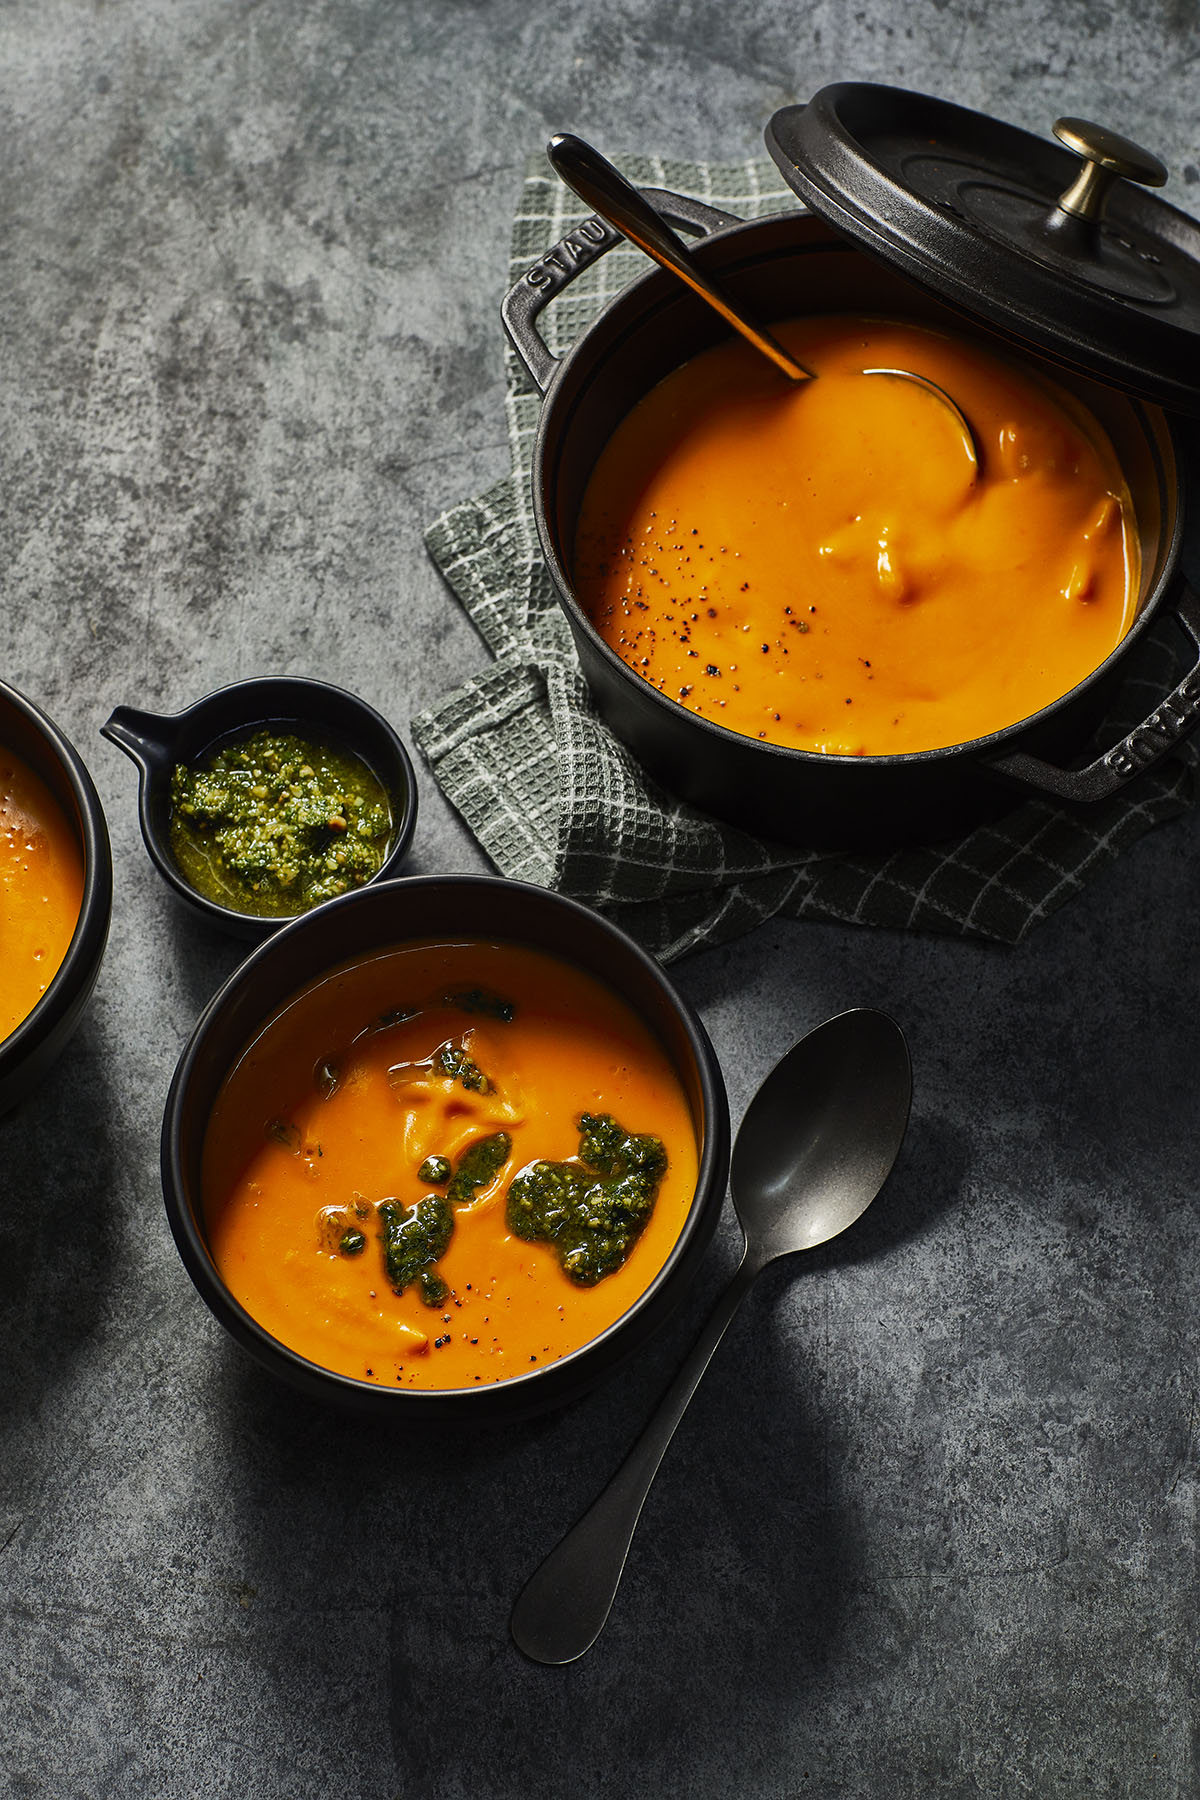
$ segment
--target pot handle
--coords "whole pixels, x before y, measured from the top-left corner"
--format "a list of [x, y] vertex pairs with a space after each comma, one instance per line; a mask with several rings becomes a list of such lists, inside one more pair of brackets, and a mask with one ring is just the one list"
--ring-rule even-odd
[[[534, 263], [506, 294], [500, 312], [510, 339], [540, 391], [545, 392], [560, 361], [550, 350], [534, 325], [540, 311], [582, 271], [615, 245], [629, 243], [622, 233], [596, 215], [583, 221]], [[693, 198], [649, 187], [640, 192], [670, 225], [704, 236], [743, 222], [737, 217]]]
[[[1110, 796], [1132, 779], [1155, 764], [1192, 733], [1200, 722], [1200, 655], [1172, 692], [1135, 728], [1093, 762], [1078, 770], [1062, 769], [1022, 752], [989, 761], [988, 768], [1024, 785], [1069, 801], [1092, 803]], [[1185, 585], [1175, 614], [1200, 653], [1200, 597]]]

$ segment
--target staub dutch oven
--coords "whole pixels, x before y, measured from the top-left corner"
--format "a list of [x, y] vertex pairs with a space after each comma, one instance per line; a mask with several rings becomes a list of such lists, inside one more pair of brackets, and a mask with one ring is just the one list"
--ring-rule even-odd
[[647, 197], [670, 223], [701, 236], [695, 255], [761, 321], [832, 311], [906, 316], [974, 335], [1053, 373], [1104, 425], [1124, 466], [1140, 532], [1142, 573], [1134, 624], [1116, 650], [1082, 683], [1034, 716], [967, 744], [903, 755], [850, 757], [806, 752], [743, 737], [684, 709], [640, 679], [594, 631], [572, 592], [573, 530], [596, 457], [618, 423], [654, 384], [723, 336], [722, 322], [660, 269], [624, 288], [562, 359], [553, 356], [536, 325], [540, 310], [622, 237], [600, 218], [588, 219], [530, 268], [507, 294], [502, 312], [510, 337], [544, 396], [535, 449], [532, 497], [541, 544], [598, 710], [651, 774], [685, 800], [768, 836], [817, 845], [877, 846], [940, 839], [1011, 806], [1030, 791], [1084, 804], [1112, 795], [1166, 753], [1200, 721], [1200, 661], [1133, 731], [1076, 768], [1136, 651], [1157, 619], [1172, 615], [1200, 652], [1200, 603], [1180, 574], [1187, 461], [1200, 409], [1200, 224], [1144, 190], [1167, 178], [1162, 163], [1126, 140], [1081, 120], [1058, 121], [1059, 144], [937, 99], [871, 84], [839, 84], [771, 119], [766, 144], [804, 208], [746, 223], [685, 196], [649, 189]]

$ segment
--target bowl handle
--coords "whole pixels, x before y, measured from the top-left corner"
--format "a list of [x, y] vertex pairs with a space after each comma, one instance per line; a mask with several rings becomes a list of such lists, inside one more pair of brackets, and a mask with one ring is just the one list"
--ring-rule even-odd
[[[545, 392], [560, 361], [550, 350], [534, 324], [540, 311], [584, 269], [617, 244], [629, 244], [621, 232], [597, 216], [590, 216], [538, 259], [509, 290], [501, 306], [501, 316], [510, 339], [540, 391]], [[661, 189], [649, 188], [640, 191], [670, 225], [704, 236], [743, 222], [738, 217], [691, 198]]]
[[100, 734], [124, 750], [146, 776], [169, 767], [174, 758], [174, 738], [177, 721], [173, 718], [154, 714], [132, 707], [118, 706], [100, 729]]
[[[1025, 785], [1070, 801], [1094, 802], [1109, 796], [1157, 762], [1191, 734], [1200, 722], [1200, 655], [1172, 692], [1131, 732], [1087, 766], [1077, 770], [1062, 769], [1022, 752], [989, 761], [988, 768]], [[1200, 597], [1185, 585], [1174, 611], [1200, 653]]]

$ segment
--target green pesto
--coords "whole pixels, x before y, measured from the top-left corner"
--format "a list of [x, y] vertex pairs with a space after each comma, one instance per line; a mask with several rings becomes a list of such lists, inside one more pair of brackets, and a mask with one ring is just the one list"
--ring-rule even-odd
[[583, 1114], [579, 1121], [581, 1133], [579, 1156], [581, 1161], [605, 1177], [638, 1176], [657, 1188], [667, 1167], [666, 1149], [660, 1140], [648, 1135], [627, 1134], [612, 1116]]
[[360, 758], [326, 743], [262, 728], [228, 744], [198, 765], [177, 764], [172, 772], [170, 830], [171, 849], [184, 876], [200, 894], [223, 905], [262, 916], [291, 916], [361, 885], [377, 872], [387, 853], [392, 820], [386, 791]]
[[302, 1145], [300, 1128], [295, 1122], [276, 1118], [269, 1121], [266, 1128], [267, 1134], [271, 1139], [297, 1156], [300, 1152]]
[[559, 1163], [539, 1161], [520, 1172], [509, 1186], [505, 1217], [510, 1230], [526, 1241], [547, 1241], [553, 1246], [565, 1274], [579, 1286], [592, 1286], [623, 1265], [652, 1213], [668, 1160], [662, 1142], [653, 1136], [628, 1134], [611, 1115], [581, 1115], [579, 1158]]
[[447, 1198], [455, 1204], [466, 1205], [474, 1199], [477, 1190], [489, 1185], [508, 1159], [511, 1152], [511, 1138], [506, 1132], [500, 1132], [475, 1140], [463, 1153], [447, 1189]]
[[338, 1248], [341, 1254], [347, 1256], [356, 1256], [362, 1253], [366, 1245], [366, 1238], [362, 1231], [355, 1228], [349, 1228], [342, 1236], [339, 1241]]
[[442, 1155], [431, 1155], [425, 1159], [418, 1171], [418, 1179], [424, 1184], [432, 1186], [444, 1186], [450, 1179], [452, 1170], [450, 1161]]
[[449, 1291], [445, 1282], [431, 1267], [444, 1252], [450, 1240], [454, 1225], [453, 1214], [445, 1198], [431, 1193], [407, 1208], [393, 1201], [382, 1202], [378, 1209], [383, 1225], [383, 1240], [387, 1275], [393, 1289], [398, 1295], [415, 1282], [426, 1305], [433, 1306], [443, 1303]]
[[435, 1072], [456, 1081], [468, 1091], [488, 1093], [493, 1091], [493, 1085], [489, 1078], [461, 1046], [446, 1042], [435, 1052], [432, 1065]]
[[511, 1023], [516, 1013], [515, 1003], [496, 993], [480, 987], [451, 991], [443, 996], [446, 1005], [466, 1012], [489, 1016], [503, 1023]]

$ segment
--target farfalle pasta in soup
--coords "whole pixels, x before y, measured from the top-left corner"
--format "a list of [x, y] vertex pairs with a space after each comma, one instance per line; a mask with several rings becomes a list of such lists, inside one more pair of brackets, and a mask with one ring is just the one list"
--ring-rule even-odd
[[627, 1003], [573, 964], [525, 947], [484, 941], [402, 945], [334, 970], [293, 997], [248, 1045], [222, 1086], [206, 1135], [203, 1162], [204, 1215], [211, 1254], [231, 1294], [270, 1335], [319, 1366], [377, 1384], [447, 1389], [500, 1381], [556, 1360], [596, 1338], [645, 1291], [667, 1260], [692, 1203], [699, 1163], [691, 1108], [664, 1049]]

